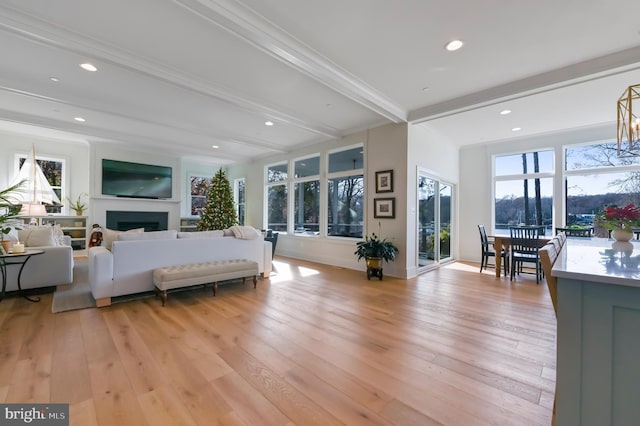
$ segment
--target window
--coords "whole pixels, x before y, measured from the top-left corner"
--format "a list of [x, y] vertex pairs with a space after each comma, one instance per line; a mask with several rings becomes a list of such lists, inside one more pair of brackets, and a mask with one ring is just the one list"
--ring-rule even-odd
[[287, 184], [288, 178], [288, 163], [272, 165], [267, 167], [267, 228], [279, 232], [287, 232], [288, 192]]
[[496, 230], [505, 230], [514, 225], [545, 225], [547, 236], [552, 234], [554, 159], [554, 151], [548, 150], [515, 154], [495, 157], [494, 166], [494, 189], [495, 199], [494, 209], [495, 213], [494, 220]]
[[208, 188], [210, 184], [210, 179], [208, 178], [196, 176], [190, 176], [190, 192], [191, 196], [190, 201], [191, 205], [190, 210], [192, 216], [201, 216], [202, 213], [206, 205], [206, 196]]
[[[66, 183], [65, 180], [65, 160], [54, 158], [37, 156], [36, 160], [48, 182], [59, 199], [64, 203], [62, 193], [62, 189]], [[47, 213], [52, 214], [61, 214], [63, 205], [55, 205], [53, 206], [47, 205], [46, 208]], [[25, 155], [18, 155], [18, 166], [17, 170], [19, 170], [28, 157]]]
[[[565, 147], [565, 183], [566, 187], [565, 204], [565, 226], [591, 227], [595, 225], [594, 220], [599, 211], [606, 205], [614, 205], [623, 206], [630, 203], [640, 205], [640, 157], [633, 157], [617, 158], [617, 142]], [[605, 229], [595, 226], [595, 236], [607, 237], [608, 233]]]
[[239, 225], [245, 225], [245, 205], [246, 201], [245, 184], [245, 178], [234, 179], [234, 194], [235, 202], [237, 210], [237, 216]]
[[363, 148], [360, 146], [349, 149], [330, 153], [328, 157], [328, 188], [327, 223], [328, 235], [347, 237], [363, 237], [363, 232], [365, 195], [364, 190], [363, 161], [364, 161]]
[[319, 178], [320, 170], [320, 156], [315, 156], [310, 158], [301, 159], [294, 162], [294, 233], [297, 235], [318, 235], [320, 230], [319, 224], [320, 204], [320, 182]]

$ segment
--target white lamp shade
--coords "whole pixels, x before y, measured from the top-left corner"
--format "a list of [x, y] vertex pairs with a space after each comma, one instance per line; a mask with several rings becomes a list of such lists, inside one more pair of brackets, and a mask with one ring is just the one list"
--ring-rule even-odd
[[47, 214], [45, 206], [41, 204], [37, 203], [24, 203], [19, 213], [19, 216], [26, 216], [30, 217], [39, 216], [46, 216]]

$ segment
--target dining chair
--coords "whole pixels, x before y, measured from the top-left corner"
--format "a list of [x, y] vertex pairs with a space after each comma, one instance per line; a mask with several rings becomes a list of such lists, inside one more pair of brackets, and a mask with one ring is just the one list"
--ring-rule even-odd
[[[487, 235], [486, 230], [484, 225], [478, 225], [480, 235], [482, 255], [480, 271], [481, 272], [489, 266], [488, 263], [489, 257], [495, 257], [497, 255], [490, 242]], [[504, 272], [506, 278], [509, 268], [509, 261], [508, 254], [503, 248], [500, 253], [504, 267]], [[495, 263], [493, 266], [495, 267]]]
[[535, 267], [536, 283], [538, 283], [542, 275], [539, 253], [538, 251], [541, 246], [539, 237], [544, 235], [544, 227], [540, 226], [523, 226], [519, 227], [511, 227], [510, 230], [511, 243], [510, 247], [511, 259], [510, 257], [511, 271], [510, 277], [512, 281], [516, 274], [524, 273], [523, 267], [524, 263], [533, 263]]
[[555, 230], [556, 235], [562, 232], [568, 237], [572, 237], [589, 238], [593, 236], [594, 229], [592, 227], [588, 228], [576, 228], [556, 227]]
[[[551, 275], [551, 271], [559, 252], [554, 244], [550, 242], [544, 246], [539, 250], [540, 258], [552, 303], [556, 319], [558, 314], [557, 289], [557, 278]], [[556, 422], [556, 400], [557, 386], [554, 395], [554, 402], [552, 414], [552, 426], [555, 426]]]

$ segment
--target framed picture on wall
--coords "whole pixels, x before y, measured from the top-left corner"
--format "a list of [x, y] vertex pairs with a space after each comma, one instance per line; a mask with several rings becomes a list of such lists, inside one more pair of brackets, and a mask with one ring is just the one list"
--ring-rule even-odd
[[382, 171], [376, 172], [376, 193], [393, 192], [393, 170]]
[[374, 201], [374, 218], [395, 218], [395, 198], [375, 198]]

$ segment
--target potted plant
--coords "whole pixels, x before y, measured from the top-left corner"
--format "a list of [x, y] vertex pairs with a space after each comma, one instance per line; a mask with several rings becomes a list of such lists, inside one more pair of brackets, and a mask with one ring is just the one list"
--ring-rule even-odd
[[83, 212], [86, 208], [86, 205], [83, 200], [83, 196], [89, 195], [83, 192], [79, 195], [75, 201], [73, 201], [67, 197], [67, 199], [69, 202], [69, 207], [73, 210], [75, 211], [77, 216], [82, 216]]
[[358, 261], [364, 258], [367, 265], [367, 277], [369, 280], [372, 275], [378, 276], [381, 281], [382, 277], [382, 265], [383, 261], [389, 262], [395, 259], [399, 252], [398, 248], [390, 241], [385, 238], [381, 239], [373, 232], [370, 237], [366, 235], [364, 240], [356, 243], [357, 248], [354, 253], [357, 257]]
[[636, 207], [632, 204], [629, 204], [624, 207], [610, 206], [606, 207], [604, 211], [604, 217], [602, 222], [605, 228], [612, 231], [611, 236], [618, 241], [630, 241], [633, 237], [633, 228], [638, 226], [640, 223], [640, 208]]
[[11, 223], [13, 221], [17, 218], [21, 206], [18, 204], [13, 204], [12, 195], [13, 193], [18, 191], [19, 187], [24, 183], [19, 181], [19, 183], [0, 191], [0, 241], [6, 251], [8, 251], [10, 242], [5, 240], [5, 236], [9, 234], [14, 229], [20, 229]]

